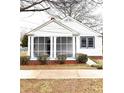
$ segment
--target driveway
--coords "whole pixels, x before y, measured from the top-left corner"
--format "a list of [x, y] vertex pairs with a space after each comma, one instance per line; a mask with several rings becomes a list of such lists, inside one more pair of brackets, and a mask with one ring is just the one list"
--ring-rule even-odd
[[102, 78], [103, 76], [103, 71], [101, 70], [76, 70], [78, 69], [72, 70], [59, 70], [55, 69], [57, 70], [20, 70], [21, 79], [73, 79], [88, 78]]

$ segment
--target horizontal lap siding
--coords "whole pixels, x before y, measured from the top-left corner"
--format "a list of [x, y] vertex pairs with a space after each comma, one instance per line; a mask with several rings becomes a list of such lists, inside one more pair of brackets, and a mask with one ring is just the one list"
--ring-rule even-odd
[[76, 45], [77, 49], [76, 47], [76, 53], [83, 53], [88, 55], [89, 56], [102, 56], [102, 38], [100, 37], [95, 36], [95, 48], [81, 48], [80, 45], [80, 36], [76, 38], [76, 42], [77, 40]]

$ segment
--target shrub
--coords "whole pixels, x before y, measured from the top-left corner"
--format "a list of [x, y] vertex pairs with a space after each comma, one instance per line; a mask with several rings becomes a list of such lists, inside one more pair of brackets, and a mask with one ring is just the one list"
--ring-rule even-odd
[[88, 56], [85, 54], [79, 54], [76, 56], [76, 60], [79, 62], [77, 63], [86, 63], [88, 60]]
[[21, 46], [23, 47], [27, 47], [28, 45], [28, 36], [26, 35], [24, 35], [21, 41]]
[[59, 62], [59, 64], [64, 64], [64, 63], [67, 58], [67, 56], [65, 55], [59, 55], [58, 54], [57, 59]]
[[43, 65], [47, 64], [48, 56], [49, 55], [41, 55], [43, 56], [39, 56], [38, 59], [41, 63]]
[[27, 65], [29, 60], [29, 56], [24, 56], [20, 57], [20, 65]]

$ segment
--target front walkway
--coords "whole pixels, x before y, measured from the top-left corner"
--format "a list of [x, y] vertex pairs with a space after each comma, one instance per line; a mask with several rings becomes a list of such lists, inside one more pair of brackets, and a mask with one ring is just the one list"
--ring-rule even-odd
[[103, 71], [101, 70], [76, 70], [78, 69], [72, 70], [59, 70], [55, 69], [57, 70], [21, 70], [21, 71], [20, 75], [21, 74], [20, 78], [23, 79], [73, 79], [88, 78], [102, 78], [103, 76]]

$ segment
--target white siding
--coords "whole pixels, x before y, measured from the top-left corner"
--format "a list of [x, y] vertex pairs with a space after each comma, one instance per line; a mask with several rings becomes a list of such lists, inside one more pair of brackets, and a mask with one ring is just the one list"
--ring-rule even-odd
[[89, 56], [102, 56], [102, 37], [99, 37], [95, 36], [95, 48], [81, 48], [80, 45], [80, 37], [79, 35], [76, 39], [77, 43], [76, 41], [77, 45], [76, 43], [77, 47], [77, 51], [75, 52], [79, 53], [83, 53], [88, 55]]
[[44, 27], [39, 29], [40, 30], [29, 33], [32, 34], [35, 36], [62, 36], [60, 35], [65, 36], [69, 36], [67, 35], [71, 36], [70, 35], [72, 36], [72, 32], [65, 28], [61, 26], [54, 22], [51, 23]]

